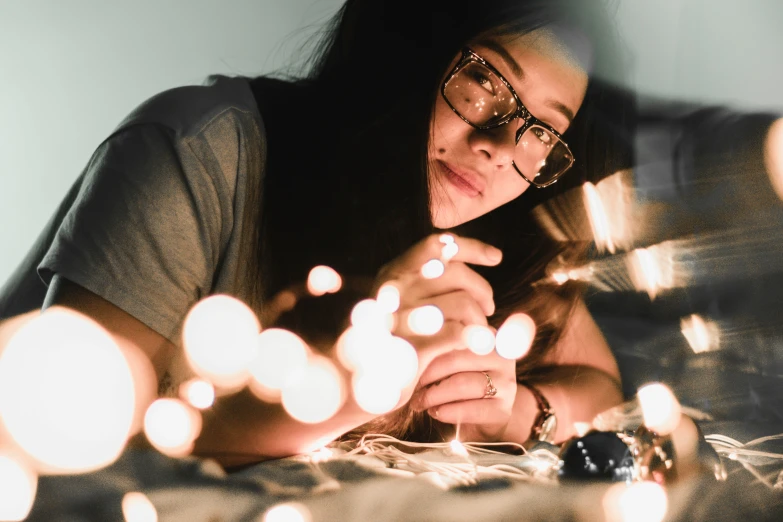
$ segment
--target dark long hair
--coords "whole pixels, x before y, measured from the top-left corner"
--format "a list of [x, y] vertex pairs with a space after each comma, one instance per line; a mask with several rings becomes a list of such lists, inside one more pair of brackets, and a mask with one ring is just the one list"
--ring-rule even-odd
[[[527, 375], [556, 342], [579, 291], [571, 286], [548, 291], [532, 286], [550, 260], [567, 249], [573, 253], [583, 245], [561, 245], [546, 237], [527, 216], [531, 207], [590, 178], [614, 171], [624, 148], [626, 97], [608, 96], [608, 85], [622, 64], [602, 0], [497, 0], [481, 3], [452, 0], [347, 0], [315, 45], [307, 75], [297, 78], [257, 77], [251, 83], [265, 126], [267, 149], [265, 180], [248, 205], [260, 212], [245, 219], [255, 232], [247, 250], [246, 283], [252, 287], [255, 309], [282, 290], [302, 282], [313, 265], [327, 264], [350, 278], [371, 280], [381, 266], [434, 230], [430, 215], [430, 189], [426, 173], [430, 123], [440, 80], [459, 49], [475, 38], [519, 35], [556, 23], [578, 28], [590, 40], [594, 50], [594, 65], [585, 102], [565, 136], [578, 162], [562, 181], [546, 189], [529, 188], [519, 199], [455, 230], [500, 246], [504, 251], [504, 262], [498, 269], [481, 271], [494, 287], [498, 313], [490, 321], [497, 326], [512, 310], [529, 312], [539, 327], [532, 354], [519, 367], [520, 375]], [[426, 440], [436, 436], [427, 416], [415, 417], [405, 408], [366, 427], [403, 437]], [[295, 318], [296, 309], [282, 319], [313, 340], [338, 333], [343, 309], [330, 301], [328, 316], [336, 318], [330, 333], [306, 331], [308, 322]], [[297, 310], [300, 316], [312, 308], [304, 305]]]

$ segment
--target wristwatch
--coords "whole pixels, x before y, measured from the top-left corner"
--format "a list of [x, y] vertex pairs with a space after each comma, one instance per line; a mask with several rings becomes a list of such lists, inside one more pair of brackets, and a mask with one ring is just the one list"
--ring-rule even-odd
[[540, 441], [550, 443], [554, 442], [557, 429], [557, 418], [555, 413], [548, 401], [540, 391], [534, 386], [528, 382], [520, 381], [519, 384], [530, 390], [536, 400], [539, 411], [533, 423], [529, 439], [535, 441]]

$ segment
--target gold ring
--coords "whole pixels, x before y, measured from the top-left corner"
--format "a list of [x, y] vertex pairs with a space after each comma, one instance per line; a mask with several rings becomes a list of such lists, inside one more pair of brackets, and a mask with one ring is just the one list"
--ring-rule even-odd
[[485, 376], [487, 381], [484, 394], [482, 398], [489, 398], [494, 397], [497, 393], [497, 389], [494, 385], [490, 376], [487, 372], [482, 372]]

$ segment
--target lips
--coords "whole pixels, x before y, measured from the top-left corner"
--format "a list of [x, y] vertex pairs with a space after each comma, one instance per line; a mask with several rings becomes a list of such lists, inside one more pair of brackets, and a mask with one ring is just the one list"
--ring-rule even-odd
[[475, 197], [481, 195], [485, 188], [484, 180], [477, 174], [459, 169], [441, 160], [437, 160], [447, 180], [458, 189], [470, 197]]

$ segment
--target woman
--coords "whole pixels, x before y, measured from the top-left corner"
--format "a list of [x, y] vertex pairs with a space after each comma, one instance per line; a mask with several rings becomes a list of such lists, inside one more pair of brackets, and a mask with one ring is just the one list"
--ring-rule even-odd
[[[196, 450], [229, 466], [302, 452], [363, 426], [418, 439], [437, 438], [459, 423], [461, 439], [524, 441], [537, 438], [566, 439], [576, 423], [620, 401], [618, 369], [606, 344], [574, 290], [562, 289], [558, 295], [532, 292], [530, 285], [557, 251], [521, 211], [611, 161], [611, 144], [596, 132], [602, 91], [588, 74], [602, 72], [614, 61], [598, 2], [514, 0], [489, 3], [348, 0], [318, 46], [307, 78], [296, 80], [217, 78], [211, 86], [179, 88], [160, 94], [141, 106], [100, 146], [41, 239], [3, 293], [3, 316], [43, 299], [35, 268], [49, 285], [43, 306], [70, 306], [95, 318], [119, 339], [145, 350], [163, 381], [177, 348], [182, 318], [197, 300], [212, 293], [229, 293], [246, 301], [264, 318], [278, 293], [303, 280], [311, 266], [324, 263], [353, 278], [371, 278], [373, 289], [393, 278], [402, 288], [401, 317], [420, 304], [437, 304], [447, 323], [438, 335], [422, 338], [401, 327], [395, 333], [409, 340], [419, 352], [419, 383], [406, 392], [398, 412], [377, 420], [350, 400], [331, 420], [314, 426], [299, 424], [278, 407], [240, 393], [221, 399], [208, 414]], [[479, 357], [463, 349], [462, 329], [469, 324], [499, 324], [512, 310], [530, 313], [539, 329], [531, 354], [520, 366], [494, 355]], [[426, 280], [420, 276], [421, 263], [440, 254], [437, 230], [456, 230], [459, 252], [440, 279]], [[496, 267], [505, 254], [503, 266], [482, 276], [471, 267]], [[546, 433], [552, 411], [559, 419], [556, 433]], [[467, 235], [483, 238], [504, 248], [500, 250]]]

